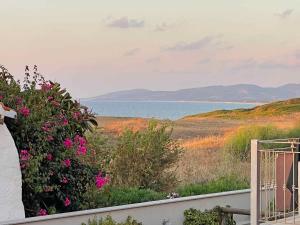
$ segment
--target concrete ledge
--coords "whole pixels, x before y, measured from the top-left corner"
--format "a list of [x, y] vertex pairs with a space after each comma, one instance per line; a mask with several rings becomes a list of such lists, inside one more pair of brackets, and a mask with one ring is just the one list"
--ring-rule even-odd
[[[250, 209], [250, 189], [244, 190], [226, 192], [202, 195], [172, 199], [163, 200], [126, 205], [102, 208], [80, 211], [39, 217], [35, 217], [22, 220], [12, 221], [8, 221], [0, 224], [7, 225], [43, 225], [47, 224], [62, 225], [81, 225], [82, 222], [87, 222], [88, 218], [92, 219], [95, 217], [103, 217], [110, 215], [117, 221], [121, 221], [127, 218], [127, 216], [131, 216], [144, 224], [142, 225], [160, 224], [164, 221], [168, 221], [173, 225], [181, 225], [184, 218], [183, 213], [185, 209], [194, 208], [202, 210], [210, 209], [218, 205], [223, 206], [229, 205], [236, 208], [246, 209]], [[239, 216], [235, 219], [242, 222], [247, 222], [249, 217], [245, 216]]]

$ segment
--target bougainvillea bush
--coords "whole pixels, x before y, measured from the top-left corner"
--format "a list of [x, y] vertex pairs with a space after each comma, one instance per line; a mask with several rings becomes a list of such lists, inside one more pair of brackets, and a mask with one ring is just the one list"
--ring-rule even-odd
[[84, 136], [85, 131], [97, 124], [92, 113], [71, 98], [70, 94], [60, 87], [58, 83], [47, 81], [37, 72], [37, 68], [35, 67], [31, 76], [27, 67], [26, 68], [24, 81], [22, 85], [13, 78], [3, 66], [0, 70], [0, 101], [17, 111], [18, 115], [17, 119], [12, 121], [5, 121], [14, 139], [19, 152], [23, 183], [23, 201], [27, 216], [45, 215], [55, 213], [78, 210], [85, 192], [93, 185], [101, 189], [109, 180], [100, 172], [100, 168], [95, 168], [89, 165], [83, 164], [81, 158], [88, 152], [86, 139]]

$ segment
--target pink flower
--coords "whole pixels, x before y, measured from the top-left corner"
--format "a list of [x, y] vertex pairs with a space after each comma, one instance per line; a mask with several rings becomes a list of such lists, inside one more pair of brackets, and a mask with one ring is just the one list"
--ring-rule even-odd
[[19, 111], [21, 115], [25, 116], [23, 117], [28, 117], [30, 114], [30, 110], [25, 106], [23, 106]]
[[48, 96], [47, 98], [49, 102], [53, 100], [55, 98], [52, 96]]
[[47, 137], [47, 141], [49, 141], [49, 142], [54, 140], [53, 136], [49, 135]]
[[109, 179], [106, 177], [102, 177], [102, 175], [100, 172], [96, 177], [96, 186], [99, 190], [100, 189], [104, 186], [109, 182]]
[[47, 210], [45, 209], [40, 209], [38, 213], [38, 216], [44, 216], [48, 215]]
[[65, 117], [62, 122], [63, 127], [64, 126], [67, 126], [69, 123], [67, 119]]
[[66, 138], [64, 142], [64, 145], [66, 149], [70, 149], [73, 145], [73, 143], [71, 139], [70, 138]]
[[1, 94], [0, 96], [0, 100], [2, 100], [4, 98]]
[[27, 151], [29, 150], [21, 150], [20, 153], [20, 157], [22, 161], [26, 161], [29, 160], [30, 156], [29, 152]]
[[68, 179], [65, 177], [64, 176], [61, 182], [65, 184], [69, 183], [68, 182]]
[[49, 122], [45, 122], [42, 128], [43, 131], [48, 132], [51, 130], [51, 123]]
[[16, 103], [17, 105], [21, 105], [23, 101], [24, 100], [20, 97], [16, 97]]
[[67, 168], [71, 166], [71, 160], [69, 159], [65, 159], [64, 162], [64, 164]]
[[74, 139], [76, 143], [82, 146], [84, 146], [86, 143], [86, 139], [85, 138], [78, 135], [76, 135]]
[[41, 85], [41, 89], [44, 91], [48, 91], [52, 89], [53, 85], [53, 84], [45, 82], [42, 84]]
[[73, 119], [78, 120], [79, 120], [80, 116], [81, 116], [81, 112], [77, 111], [78, 112], [74, 112], [73, 115]]
[[66, 207], [70, 205], [71, 203], [70, 199], [67, 197], [64, 202], [64, 206]]
[[86, 155], [87, 151], [87, 148], [84, 146], [78, 146], [77, 151], [77, 155]]
[[52, 161], [53, 159], [53, 155], [50, 153], [47, 154], [47, 159], [48, 161]]

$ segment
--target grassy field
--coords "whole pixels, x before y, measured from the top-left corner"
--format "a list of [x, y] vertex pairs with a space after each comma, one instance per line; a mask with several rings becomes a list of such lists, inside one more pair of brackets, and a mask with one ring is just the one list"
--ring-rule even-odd
[[[248, 109], [227, 111], [220, 111], [190, 116], [174, 121], [163, 121], [171, 124], [173, 128], [173, 137], [179, 141], [185, 150], [178, 165], [178, 174], [179, 178], [183, 184], [190, 183], [199, 183], [209, 181], [225, 175], [228, 173], [232, 174], [239, 173], [239, 176], [249, 178], [250, 172], [250, 165], [246, 162], [235, 162], [226, 160], [223, 149], [226, 142], [237, 134], [243, 127], [254, 126], [271, 126], [279, 129], [283, 131], [288, 131], [299, 125], [300, 117], [300, 99], [292, 99], [292, 100], [277, 102], [256, 107], [252, 109]], [[98, 117], [97, 119], [103, 133], [109, 135], [112, 139], [117, 136], [125, 129], [139, 130], [147, 127], [149, 120], [140, 118], [125, 118], [103, 117]]]

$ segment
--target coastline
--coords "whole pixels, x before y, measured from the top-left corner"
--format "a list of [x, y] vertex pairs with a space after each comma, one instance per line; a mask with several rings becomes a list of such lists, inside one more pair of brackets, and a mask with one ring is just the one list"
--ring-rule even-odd
[[105, 102], [131, 102], [135, 103], [140, 102], [154, 102], [152, 103], [160, 102], [164, 102], [173, 103], [171, 102], [178, 103], [209, 103], [226, 104], [246, 104], [257, 105], [261, 105], [270, 103], [272, 102], [256, 102], [248, 101], [250, 102], [244, 101], [239, 102], [237, 101], [209, 101], [187, 100], [178, 100], [174, 101], [166, 100], [94, 100], [82, 99], [79, 101], [84, 102], [100, 102], [98, 103]]

